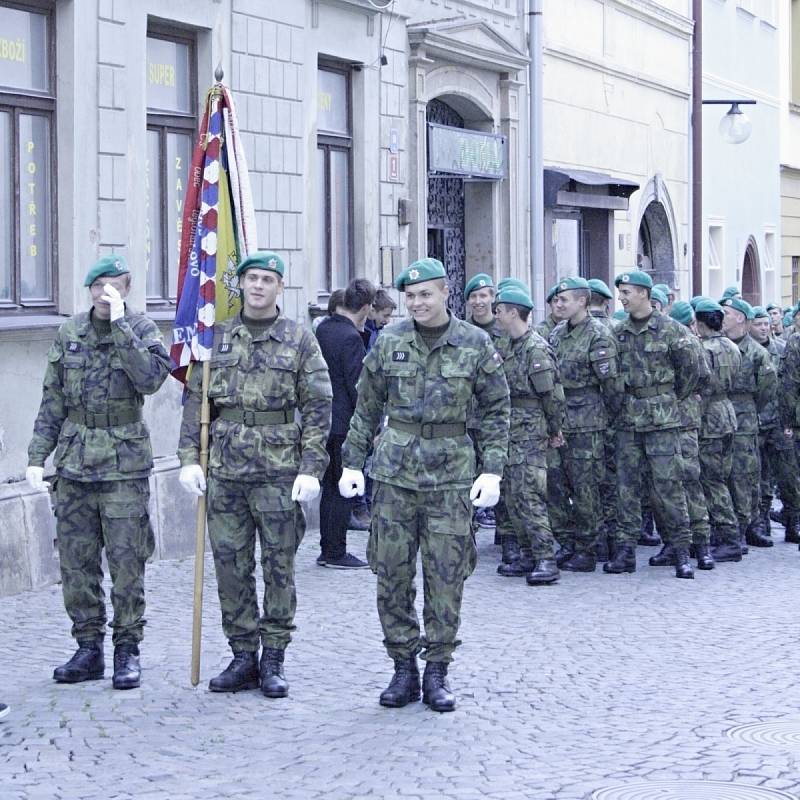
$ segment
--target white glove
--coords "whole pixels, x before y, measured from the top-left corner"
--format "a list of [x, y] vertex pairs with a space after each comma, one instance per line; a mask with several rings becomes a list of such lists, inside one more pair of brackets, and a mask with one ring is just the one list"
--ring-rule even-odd
[[312, 476], [303, 474], [298, 474], [292, 487], [291, 500], [305, 503], [313, 501], [320, 494], [320, 484], [318, 479]]
[[50, 487], [50, 483], [43, 480], [44, 469], [42, 467], [32, 466], [27, 467], [25, 476], [27, 482], [32, 489], [36, 491], [40, 491]]
[[472, 486], [470, 492], [469, 497], [474, 507], [483, 508], [495, 506], [500, 498], [500, 487], [501, 477], [497, 475], [489, 473], [483, 473], [477, 477]]
[[113, 321], [123, 317], [125, 309], [124, 302], [118, 290], [112, 284], [105, 284], [103, 288], [103, 294], [100, 299], [110, 305], [110, 320]]
[[343, 468], [341, 477], [338, 483], [340, 495], [345, 498], [351, 498], [357, 495], [362, 496], [365, 491], [365, 479], [362, 471], [347, 468]]
[[202, 468], [198, 465], [188, 465], [180, 468], [179, 481], [186, 492], [198, 496], [198, 497], [203, 495], [206, 489], [206, 482]]

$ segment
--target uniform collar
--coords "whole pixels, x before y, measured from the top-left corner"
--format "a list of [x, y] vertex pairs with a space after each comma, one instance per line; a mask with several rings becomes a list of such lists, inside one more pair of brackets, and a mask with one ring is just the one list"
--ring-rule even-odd
[[[287, 320], [282, 314], [280, 308], [278, 307], [279, 316], [266, 332], [264, 336], [257, 339], [259, 341], [265, 340], [271, 338], [279, 342], [283, 342], [285, 336]], [[240, 311], [236, 316], [231, 329], [231, 337], [236, 336], [244, 338], [252, 338], [250, 331], [242, 320]]]

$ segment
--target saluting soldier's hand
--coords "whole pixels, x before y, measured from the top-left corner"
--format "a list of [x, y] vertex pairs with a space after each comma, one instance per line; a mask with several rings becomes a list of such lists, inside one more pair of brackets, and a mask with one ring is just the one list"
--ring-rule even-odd
[[188, 465], [180, 468], [179, 481], [184, 489], [189, 493], [198, 496], [202, 496], [206, 489], [206, 482], [202, 468], [198, 465]]
[[42, 467], [30, 466], [26, 470], [26, 481], [33, 490], [38, 491], [49, 488], [50, 483], [43, 480], [43, 475], [44, 471]]
[[340, 495], [345, 498], [350, 498], [363, 495], [365, 490], [365, 481], [363, 472], [347, 468], [343, 468], [341, 477], [338, 483]]
[[110, 284], [105, 284], [103, 288], [103, 294], [100, 299], [104, 302], [108, 303], [110, 307], [110, 320], [113, 321], [124, 317], [124, 301], [116, 287]]
[[291, 500], [299, 502], [311, 502], [320, 494], [320, 484], [318, 479], [312, 476], [303, 474], [298, 474], [294, 482], [291, 494]]
[[474, 507], [483, 508], [492, 507], [496, 505], [500, 498], [500, 487], [501, 477], [490, 473], [483, 473], [476, 478], [471, 488], [469, 497]]

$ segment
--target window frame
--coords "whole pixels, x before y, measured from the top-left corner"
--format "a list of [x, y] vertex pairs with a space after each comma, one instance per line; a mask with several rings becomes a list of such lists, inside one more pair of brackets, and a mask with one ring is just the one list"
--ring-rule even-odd
[[[58, 251], [57, 246], [58, 216], [57, 106], [56, 99], [56, 61], [55, 4], [46, 0], [30, 0], [26, 2], [7, 2], [3, 0], [2, 7], [44, 15], [47, 20], [47, 35], [46, 50], [48, 62], [47, 73], [49, 91], [30, 90], [26, 92], [15, 88], [7, 88], [0, 85], [0, 113], [10, 113], [10, 141], [12, 149], [10, 167], [12, 177], [10, 218], [11, 224], [11, 246], [12, 258], [9, 300], [0, 299], [0, 315], [7, 317], [34, 315], [50, 312], [55, 313], [58, 307], [59, 289]], [[46, 117], [49, 121], [49, 148], [50, 169], [48, 198], [50, 210], [49, 223], [50, 227], [48, 239], [43, 243], [47, 250], [51, 285], [50, 299], [23, 301], [20, 292], [22, 278], [21, 269], [22, 245], [19, 233], [21, 224], [21, 187], [19, 179], [20, 160], [19, 155], [19, 117], [23, 114]]]

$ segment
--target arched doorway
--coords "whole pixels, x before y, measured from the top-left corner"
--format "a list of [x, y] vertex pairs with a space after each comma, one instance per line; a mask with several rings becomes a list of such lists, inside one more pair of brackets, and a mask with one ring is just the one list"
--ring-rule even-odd
[[751, 236], [748, 241], [744, 256], [742, 267], [742, 278], [741, 282], [743, 299], [752, 305], [761, 305], [761, 297], [760, 265], [757, 246], [755, 239]]
[[675, 287], [677, 278], [673, 238], [668, 216], [664, 206], [659, 200], [653, 200], [647, 206], [641, 220], [638, 233], [637, 256], [637, 267], [650, 273], [654, 283], [664, 283], [671, 287]]

